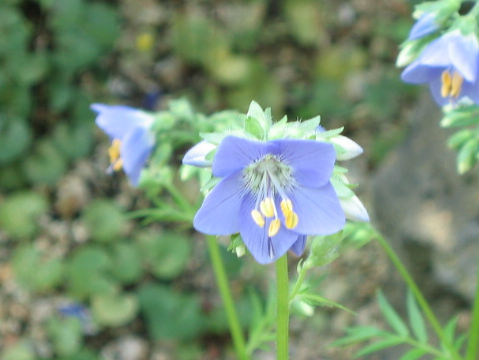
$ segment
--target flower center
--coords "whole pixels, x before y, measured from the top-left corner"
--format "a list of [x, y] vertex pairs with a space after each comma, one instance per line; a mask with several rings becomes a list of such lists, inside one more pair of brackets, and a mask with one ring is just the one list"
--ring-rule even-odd
[[247, 188], [256, 198], [255, 206], [251, 211], [251, 215], [257, 226], [263, 228], [269, 218], [268, 236], [273, 237], [279, 232], [281, 225], [275, 201], [278, 195], [281, 199], [280, 204], [280, 208], [284, 218], [284, 226], [288, 229], [293, 229], [297, 226], [299, 218], [297, 214], [293, 210], [293, 202], [287, 197], [287, 192], [291, 191], [296, 185], [292, 168], [288, 165], [281, 161], [280, 157], [276, 155], [268, 154], [244, 169], [243, 174], [243, 179]]
[[441, 96], [445, 98], [448, 97], [452, 97], [456, 98], [459, 97], [462, 87], [463, 82], [464, 80], [460, 73], [453, 71], [452, 75], [449, 70], [444, 70], [441, 75]]
[[109, 157], [110, 161], [110, 168], [114, 171], [120, 171], [123, 165], [123, 161], [120, 156], [120, 152], [121, 142], [119, 139], [114, 139], [111, 145], [108, 150]]

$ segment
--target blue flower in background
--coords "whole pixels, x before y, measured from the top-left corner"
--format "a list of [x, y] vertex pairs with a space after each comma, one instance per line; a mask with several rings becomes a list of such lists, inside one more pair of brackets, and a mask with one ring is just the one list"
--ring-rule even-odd
[[123, 169], [134, 186], [138, 185], [140, 174], [154, 146], [155, 140], [151, 128], [154, 120], [152, 116], [140, 110], [126, 106], [118, 105], [111, 106], [100, 104], [93, 104], [90, 108], [97, 113], [96, 123], [112, 140], [112, 144], [109, 149], [110, 164], [109, 171], [118, 171]]
[[420, 17], [415, 23], [411, 29], [410, 34], [409, 32], [408, 40], [416, 40], [437, 31], [439, 27], [436, 22], [435, 16], [431, 13], [423, 13]]
[[212, 164], [212, 174], [222, 179], [206, 197], [194, 220], [194, 227], [201, 232], [213, 235], [229, 235], [239, 232], [246, 246], [259, 263], [271, 263], [290, 250], [299, 255], [303, 252], [307, 235], [327, 235], [338, 231], [345, 225], [345, 216], [330, 180], [335, 162], [335, 151], [333, 145], [317, 141], [288, 139], [260, 142], [232, 136], [228, 136], [220, 143]]
[[436, 102], [440, 105], [444, 105], [455, 102], [462, 97], [468, 97], [474, 102], [479, 104], [479, 83], [477, 73], [477, 66], [479, 58], [479, 45], [475, 34], [463, 35], [458, 31], [454, 31], [445, 34], [428, 44], [417, 59], [405, 68], [401, 75], [402, 80], [406, 82], [415, 84], [428, 83], [432, 94]]

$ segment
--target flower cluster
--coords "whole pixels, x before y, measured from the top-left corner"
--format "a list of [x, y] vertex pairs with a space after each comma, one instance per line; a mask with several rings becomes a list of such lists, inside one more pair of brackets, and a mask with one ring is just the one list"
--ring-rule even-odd
[[97, 113], [96, 124], [111, 138], [112, 142], [109, 151], [110, 165], [108, 169], [109, 172], [124, 170], [133, 186], [137, 186], [139, 182], [141, 171], [145, 165], [155, 144], [155, 140], [151, 129], [154, 119], [150, 114], [137, 109], [126, 106], [119, 105], [111, 106], [100, 104], [94, 104], [90, 107]]

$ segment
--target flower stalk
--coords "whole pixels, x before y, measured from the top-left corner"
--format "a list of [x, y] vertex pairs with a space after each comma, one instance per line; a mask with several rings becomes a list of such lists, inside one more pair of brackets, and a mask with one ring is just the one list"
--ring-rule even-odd
[[280, 258], [276, 262], [277, 294], [277, 360], [288, 360], [289, 358], [288, 352], [289, 338], [289, 285], [288, 272], [287, 253]]
[[238, 359], [243, 360], [248, 360], [246, 352], [245, 342], [232, 297], [229, 287], [224, 266], [221, 257], [218, 244], [215, 236], [206, 236], [210, 256], [215, 275], [216, 280], [221, 296], [226, 313], [234, 348]]

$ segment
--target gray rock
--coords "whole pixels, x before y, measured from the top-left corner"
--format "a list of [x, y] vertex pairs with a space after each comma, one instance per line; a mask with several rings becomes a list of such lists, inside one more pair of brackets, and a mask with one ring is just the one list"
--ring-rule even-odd
[[479, 224], [477, 220], [479, 213], [479, 191], [477, 169], [473, 169], [469, 175], [459, 176], [456, 171], [456, 154], [445, 145], [451, 132], [439, 127], [441, 112], [427, 95], [411, 113], [408, 135], [402, 144], [386, 158], [373, 180], [373, 206], [375, 210], [375, 222], [392, 245], [399, 250], [413, 271], [420, 285], [433, 292], [439, 288], [447, 288], [465, 299], [472, 300], [476, 282], [475, 271], [479, 249]]

